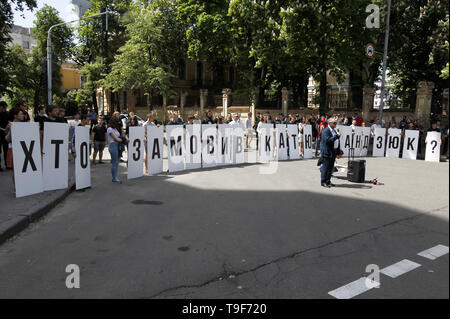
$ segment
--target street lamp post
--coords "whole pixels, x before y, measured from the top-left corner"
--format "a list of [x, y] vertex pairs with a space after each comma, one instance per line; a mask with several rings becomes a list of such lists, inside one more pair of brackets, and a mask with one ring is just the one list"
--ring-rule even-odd
[[381, 98], [380, 102], [379, 111], [380, 122], [382, 123], [382, 117], [384, 104], [385, 86], [385, 82], [387, 63], [388, 55], [387, 57], [388, 48], [389, 32], [390, 18], [391, 0], [388, 0], [388, 9], [386, 25], [385, 34], [384, 50], [383, 55], [382, 77], [381, 88]]
[[108, 30], [108, 14], [114, 14], [119, 16], [121, 14], [106, 11], [99, 14], [97, 14], [89, 16], [76, 20], [74, 20], [57, 24], [51, 26], [48, 31], [47, 46], [47, 62], [48, 84], [48, 105], [52, 105], [52, 59], [51, 38], [51, 30], [56, 27], [66, 24], [68, 24], [76, 22], [103, 15], [106, 15], [106, 30]]

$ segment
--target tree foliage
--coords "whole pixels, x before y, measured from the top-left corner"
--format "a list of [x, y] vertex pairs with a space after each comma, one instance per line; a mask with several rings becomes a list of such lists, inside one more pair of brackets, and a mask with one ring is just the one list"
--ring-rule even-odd
[[388, 68], [392, 77], [396, 94], [401, 97], [406, 104], [415, 105], [415, 99], [417, 84], [421, 81], [431, 81], [435, 83], [435, 88], [439, 91], [448, 86], [448, 81], [440, 77], [442, 71], [449, 62], [448, 40], [449, 30], [448, 26], [449, 12], [449, 0], [430, 1], [416, 0], [414, 1], [393, 1], [389, 50]]
[[8, 86], [11, 90], [10, 73], [7, 71], [8, 63], [7, 57], [9, 53], [8, 50], [8, 43], [11, 40], [10, 35], [11, 28], [13, 24], [14, 14], [14, 9], [18, 11], [22, 12], [27, 9], [31, 10], [37, 7], [36, 0], [2, 0], [0, 3], [0, 96], [8, 91]]
[[112, 70], [105, 79], [105, 85], [115, 89], [126, 88], [130, 89], [143, 88], [148, 95], [154, 89], [168, 95], [171, 84], [170, 80], [176, 73], [179, 59], [184, 56], [186, 49], [185, 27], [176, 18], [177, 10], [176, 1], [166, 0], [156, 0], [149, 3], [141, 2], [130, 14], [131, 22], [127, 27], [129, 39], [120, 49], [112, 65]]

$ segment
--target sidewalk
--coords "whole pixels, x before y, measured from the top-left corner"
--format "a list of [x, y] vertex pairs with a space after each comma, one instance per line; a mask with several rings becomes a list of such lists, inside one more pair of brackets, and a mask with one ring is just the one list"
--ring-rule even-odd
[[14, 192], [14, 187], [12, 181], [12, 170], [0, 171], [0, 245], [8, 239], [14, 236], [34, 222], [46, 214], [54, 207], [63, 200], [73, 191], [75, 186], [74, 171], [74, 162], [72, 159], [69, 163], [69, 188], [55, 191], [48, 191], [41, 193], [20, 198], [16, 198]]

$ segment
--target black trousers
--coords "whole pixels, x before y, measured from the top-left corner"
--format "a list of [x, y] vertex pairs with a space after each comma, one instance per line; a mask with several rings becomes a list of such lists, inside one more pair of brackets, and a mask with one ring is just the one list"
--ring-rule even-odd
[[323, 161], [321, 169], [321, 184], [324, 184], [329, 185], [331, 182], [331, 177], [333, 170], [335, 161], [335, 157], [334, 156], [332, 157], [323, 157]]
[[1, 132], [0, 130], [0, 168], [2, 160], [1, 162], [2, 153], [3, 151], [4, 166], [6, 167], [7, 158], [8, 144], [5, 139], [5, 135], [2, 130]]

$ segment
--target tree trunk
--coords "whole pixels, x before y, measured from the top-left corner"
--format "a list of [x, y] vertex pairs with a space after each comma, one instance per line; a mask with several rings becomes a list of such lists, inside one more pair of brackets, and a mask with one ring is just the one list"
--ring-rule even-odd
[[146, 105], [148, 112], [150, 112], [152, 108], [151, 107], [152, 94], [151, 89], [148, 91], [148, 95], [146, 97]]
[[325, 66], [322, 66], [322, 71], [320, 75], [320, 86], [319, 90], [320, 94], [320, 103], [319, 107], [320, 112], [326, 112], [328, 111], [327, 98], [327, 71]]
[[301, 77], [299, 76], [295, 76], [292, 82], [293, 100], [293, 106], [296, 108], [300, 107], [299, 106], [299, 102], [301, 83]]
[[94, 109], [97, 114], [98, 114], [98, 110], [97, 97], [95, 89], [92, 93], [92, 104]]

